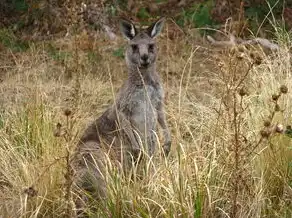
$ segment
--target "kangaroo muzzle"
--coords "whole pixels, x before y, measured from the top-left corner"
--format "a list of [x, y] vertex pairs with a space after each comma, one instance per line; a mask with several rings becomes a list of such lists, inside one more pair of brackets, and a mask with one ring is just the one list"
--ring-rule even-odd
[[140, 59], [140, 63], [141, 67], [148, 67], [146, 66], [150, 65], [150, 60], [148, 55], [144, 54], [145, 55], [142, 55]]

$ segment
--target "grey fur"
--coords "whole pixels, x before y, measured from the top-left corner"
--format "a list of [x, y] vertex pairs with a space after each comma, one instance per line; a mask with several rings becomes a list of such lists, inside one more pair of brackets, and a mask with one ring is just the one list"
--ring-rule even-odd
[[161, 18], [152, 25], [148, 29], [138, 32], [135, 26], [130, 21], [122, 20], [120, 24], [121, 32], [128, 41], [128, 46], [125, 53], [127, 67], [129, 75], [118, 93], [115, 103], [110, 107], [96, 120], [88, 126], [80, 140], [74, 160], [74, 164], [76, 171], [75, 182], [79, 188], [84, 189], [96, 195], [95, 197], [105, 196], [104, 166], [103, 159], [104, 152], [110, 153], [116, 160], [121, 161], [125, 154], [130, 154], [136, 159], [145, 144], [149, 157], [153, 155], [156, 147], [156, 142], [157, 120], [162, 128], [165, 140], [163, 147], [166, 155], [168, 155], [171, 145], [171, 138], [165, 116], [163, 105], [164, 94], [160, 78], [156, 70], [157, 48], [155, 38], [160, 32], [164, 22], [164, 18]]

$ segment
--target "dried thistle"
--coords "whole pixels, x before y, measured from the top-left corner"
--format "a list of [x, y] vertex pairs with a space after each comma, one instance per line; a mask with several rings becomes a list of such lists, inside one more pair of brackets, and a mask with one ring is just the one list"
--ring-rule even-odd
[[257, 65], [260, 65], [262, 62], [262, 58], [259, 56], [258, 56], [254, 59], [254, 63]]
[[72, 114], [72, 111], [71, 110], [67, 108], [67, 109], [64, 110], [64, 115], [68, 117]]
[[277, 101], [280, 96], [277, 94], [273, 94], [272, 97], [273, 100], [276, 101]]
[[272, 124], [271, 123], [269, 120], [265, 120], [264, 122], [264, 126], [267, 127], [268, 127]]
[[277, 112], [281, 110], [280, 106], [277, 104], [276, 103], [274, 110]]
[[271, 132], [269, 129], [262, 129], [260, 132], [261, 136], [264, 138], [268, 138], [270, 136]]
[[260, 65], [262, 62], [262, 57], [258, 54], [254, 52], [251, 52], [250, 55], [251, 58], [256, 65]]
[[39, 191], [35, 190], [36, 189], [32, 186], [31, 186], [28, 188], [24, 189], [24, 193], [28, 195], [29, 197], [33, 197], [37, 196], [38, 192]]
[[283, 85], [280, 87], [280, 89], [281, 93], [285, 94], [288, 93], [288, 89], [287, 86]]
[[243, 59], [245, 54], [243, 53], [241, 53], [236, 56], [236, 57], [238, 60], [242, 60]]
[[61, 131], [62, 125], [59, 123], [57, 123], [56, 126], [56, 128], [54, 132], [54, 136], [56, 137], [60, 137], [62, 134], [62, 129]]
[[241, 87], [243, 88], [240, 88], [238, 92], [240, 96], [243, 96], [248, 95], [248, 92], [246, 88], [245, 87]]

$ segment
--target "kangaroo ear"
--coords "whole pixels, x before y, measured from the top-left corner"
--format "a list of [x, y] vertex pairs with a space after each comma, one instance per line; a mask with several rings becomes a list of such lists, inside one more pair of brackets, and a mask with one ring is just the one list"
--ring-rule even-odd
[[150, 37], [154, 38], [158, 35], [159, 35], [162, 30], [163, 26], [164, 26], [165, 18], [166, 17], [161, 17], [161, 18], [151, 25], [147, 30], [148, 34]]
[[125, 38], [129, 40], [133, 39], [137, 33], [137, 29], [136, 28], [132, 22], [125, 19], [121, 19], [120, 22], [120, 30]]

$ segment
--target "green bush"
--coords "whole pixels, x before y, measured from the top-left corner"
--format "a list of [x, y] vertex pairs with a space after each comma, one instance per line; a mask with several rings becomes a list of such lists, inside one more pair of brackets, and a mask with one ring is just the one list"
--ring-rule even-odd
[[28, 5], [25, 0], [12, 0], [11, 4], [13, 9], [18, 12], [24, 12], [28, 10]]
[[21, 40], [16, 37], [12, 31], [13, 30], [7, 29], [0, 29], [0, 44], [4, 45], [5, 47], [10, 49], [15, 52], [19, 52], [24, 51], [28, 49], [29, 45], [28, 43]]
[[[193, 4], [190, 8], [186, 9], [183, 9], [179, 16], [177, 18], [177, 22], [181, 27], [188, 26], [192, 26], [196, 28], [208, 27], [212, 27], [217, 24], [214, 21], [211, 16], [211, 11], [214, 6], [214, 4], [213, 0], [208, 0], [207, 2], [203, 3], [197, 3]], [[204, 33], [204, 30], [199, 32]]]

